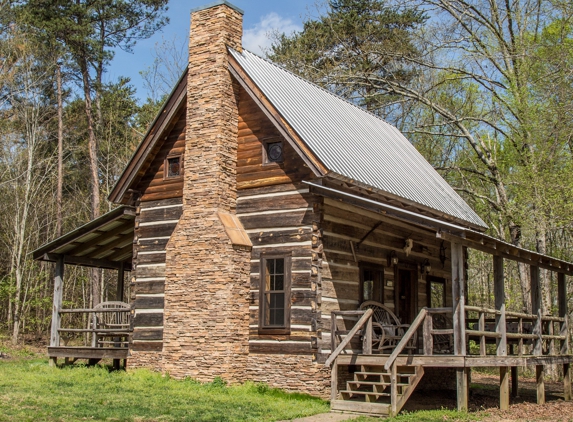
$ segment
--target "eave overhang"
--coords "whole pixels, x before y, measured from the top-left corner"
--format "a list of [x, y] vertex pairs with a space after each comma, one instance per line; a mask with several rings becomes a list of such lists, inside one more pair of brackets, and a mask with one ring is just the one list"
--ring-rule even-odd
[[34, 260], [56, 262], [60, 256], [64, 256], [64, 263], [68, 264], [109, 269], [117, 269], [123, 266], [125, 270], [130, 270], [132, 261], [135, 218], [135, 208], [128, 206], [121, 206], [83, 225], [44, 245], [32, 252], [32, 256]]

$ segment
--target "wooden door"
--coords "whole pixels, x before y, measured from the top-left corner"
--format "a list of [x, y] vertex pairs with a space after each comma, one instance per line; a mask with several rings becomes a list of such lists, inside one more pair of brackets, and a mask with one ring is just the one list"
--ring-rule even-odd
[[396, 284], [395, 289], [395, 312], [401, 321], [403, 323], [407, 324], [412, 322], [416, 315], [417, 307], [416, 308], [417, 299], [416, 278], [417, 274], [415, 270], [404, 268], [398, 268], [395, 275], [395, 280]]

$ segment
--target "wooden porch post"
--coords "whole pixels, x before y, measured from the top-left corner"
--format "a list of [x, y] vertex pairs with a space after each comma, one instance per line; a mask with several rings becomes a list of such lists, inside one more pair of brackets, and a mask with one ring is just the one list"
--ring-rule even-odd
[[[454, 348], [454, 355], [459, 356], [465, 356], [466, 352], [465, 337], [465, 276], [463, 250], [462, 245], [451, 242], [452, 277], [453, 318]], [[456, 368], [457, 396], [457, 407], [459, 411], [467, 411], [468, 407], [468, 371], [464, 368]]]
[[[495, 307], [500, 313], [500, 315], [496, 315], [496, 330], [501, 336], [497, 341], [497, 356], [507, 356], [506, 320], [505, 315], [505, 300], [504, 277], [504, 261], [502, 256], [493, 255], [493, 262], [494, 288]], [[505, 410], [509, 408], [509, 367], [500, 367], [500, 409]]]
[[530, 285], [531, 293], [532, 313], [538, 315], [538, 318], [535, 323], [533, 333], [538, 335], [538, 339], [534, 341], [534, 344], [532, 354], [535, 355], [542, 355], [542, 343], [541, 341], [542, 323], [540, 319], [541, 302], [540, 279], [540, 271], [539, 267], [535, 266], [530, 266]]
[[118, 270], [117, 289], [116, 298], [117, 301], [123, 301], [124, 299], [124, 271], [125, 263], [121, 262], [119, 267]]
[[[566, 275], [563, 273], [558, 273], [558, 297], [559, 317], [565, 318], [565, 322], [561, 324], [560, 335], [566, 335], [566, 340], [561, 345], [560, 354], [569, 354], [569, 340], [568, 317], [567, 301], [566, 282]], [[564, 395], [564, 400], [570, 401], [572, 397], [571, 378], [571, 367], [569, 363], [563, 365]]]
[[[61, 325], [61, 317], [59, 312], [62, 306], [63, 294], [64, 261], [64, 255], [59, 255], [56, 263], [54, 281], [53, 306], [52, 313], [52, 318], [50, 342], [50, 347], [58, 347], [60, 343], [59, 329]], [[54, 366], [57, 362], [57, 358], [50, 357], [50, 365]]]
[[[534, 326], [533, 334], [537, 334], [538, 338], [534, 342], [533, 355], [542, 355], [542, 341], [541, 337], [542, 333], [541, 308], [540, 272], [540, 271], [538, 266], [530, 266], [531, 292], [532, 313], [537, 315], [538, 317]], [[544, 365], [536, 365], [537, 402], [539, 404], [545, 403], [544, 374]]]

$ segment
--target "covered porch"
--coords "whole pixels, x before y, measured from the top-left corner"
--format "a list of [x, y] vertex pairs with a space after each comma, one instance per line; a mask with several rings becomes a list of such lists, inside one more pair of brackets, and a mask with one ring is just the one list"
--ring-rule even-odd
[[[132, 267], [135, 211], [134, 207], [122, 206], [66, 234], [33, 252], [33, 259], [55, 263], [51, 335], [48, 353], [51, 365], [56, 365], [58, 358], [64, 358], [67, 363], [86, 358], [93, 365], [103, 359], [113, 359], [115, 368], [119, 368], [121, 360], [127, 360], [131, 333], [131, 306], [125, 299], [125, 277]], [[90, 308], [64, 308], [63, 303], [65, 284], [65, 267], [71, 265], [110, 270], [117, 272], [116, 290], [112, 301], [103, 301]], [[62, 345], [62, 335], [84, 334], [83, 345]]]
[[[400, 233], [391, 227], [392, 221], [404, 229], [404, 233], [417, 233], [422, 227], [440, 242], [439, 254], [432, 251], [432, 245], [424, 236], [415, 241], [419, 248], [414, 247], [410, 261], [419, 261], [417, 272], [419, 282], [407, 293], [417, 298], [420, 282], [431, 280], [429, 266], [441, 265], [448, 273], [447, 285], [452, 283], [447, 307], [419, 307], [406, 324], [396, 323], [400, 330], [380, 322], [372, 309], [330, 311], [330, 353], [324, 365], [331, 368], [331, 409], [383, 415], [395, 415], [400, 411], [424, 375], [424, 368], [451, 368], [455, 373], [457, 404], [458, 410], [468, 410], [469, 376], [472, 367], [498, 367], [500, 375], [499, 401], [501, 410], [509, 407], [511, 391], [516, 392], [518, 387], [518, 366], [535, 368], [538, 404], [545, 401], [544, 375], [547, 365], [562, 365], [564, 377], [564, 399], [571, 400], [571, 362], [566, 281], [573, 273], [573, 264], [520, 248], [458, 224], [437, 219], [376, 200], [375, 195], [359, 194], [344, 186], [309, 184], [312, 192], [324, 197], [339, 222], [348, 226], [352, 213], [363, 210], [371, 230], [357, 231], [358, 223], [344, 234], [350, 243], [351, 252], [343, 265], [340, 260], [343, 243], [335, 252], [330, 241], [325, 257], [334, 256], [328, 265], [349, 268], [353, 260], [359, 265], [361, 259], [385, 261], [386, 256], [365, 258], [366, 248], [359, 254], [355, 247], [378, 230], [378, 238], [387, 242], [391, 249], [386, 248], [388, 262], [380, 273], [384, 283], [379, 295], [398, 314], [402, 292], [394, 286], [400, 281], [396, 274], [397, 264], [390, 261], [400, 254], [400, 242], [392, 240]], [[489, 254], [492, 264], [494, 306], [486, 307], [467, 304], [467, 249], [473, 249]], [[529, 266], [532, 312], [514, 312], [506, 309], [504, 267], [509, 260]], [[540, 276], [541, 268], [556, 273], [558, 310], [552, 314], [542, 311]], [[361, 274], [360, 301], [368, 299], [363, 295], [365, 279]], [[385, 338], [395, 339], [390, 348], [381, 345]], [[330, 238], [343, 236], [333, 231], [327, 234]], [[421, 300], [413, 298], [411, 308], [415, 308]], [[395, 278], [387, 280], [393, 266]], [[442, 253], [442, 247], [448, 247], [448, 256]], [[445, 269], [442, 264], [447, 260], [450, 265]], [[351, 238], [359, 238], [356, 244]], [[400, 261], [407, 259], [401, 254]]]

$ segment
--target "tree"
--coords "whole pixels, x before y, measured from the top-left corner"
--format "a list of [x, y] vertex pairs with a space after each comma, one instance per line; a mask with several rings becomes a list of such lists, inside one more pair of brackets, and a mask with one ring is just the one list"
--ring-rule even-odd
[[[133, 1], [113, 0], [76, 0], [72, 2], [65, 0], [27, 0], [19, 3], [16, 7], [19, 21], [40, 31], [43, 35], [44, 40], [54, 40], [64, 55], [68, 56], [78, 74], [83, 92], [88, 139], [89, 164], [91, 187], [91, 218], [97, 218], [101, 213], [100, 194], [100, 175], [98, 159], [98, 134], [104, 127], [101, 105], [102, 79], [105, 68], [113, 56], [113, 48], [123, 48], [128, 50], [140, 39], [149, 37], [168, 21], [160, 15], [166, 8], [167, 0], [137, 0]], [[98, 270], [91, 270], [93, 305], [98, 304], [100, 279]], [[96, 118], [93, 109], [93, 97], [95, 92]]]

